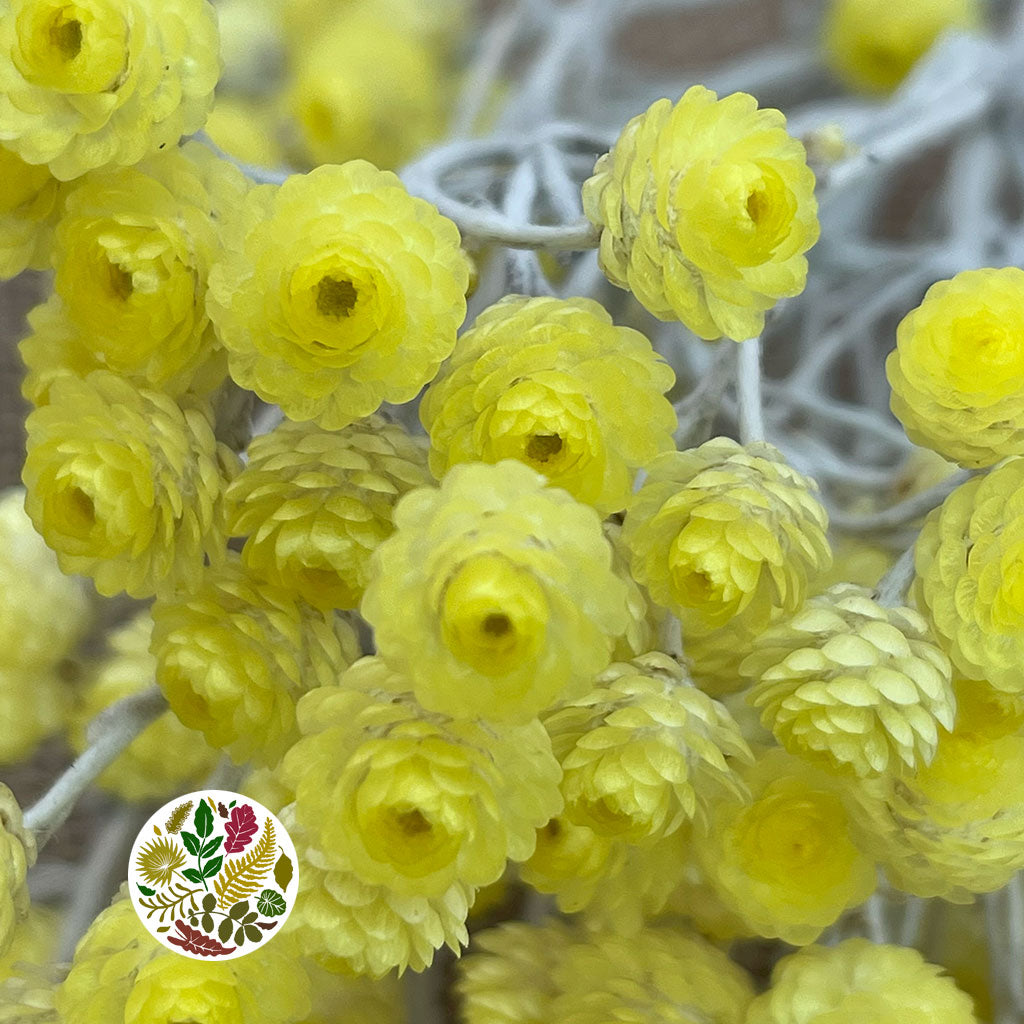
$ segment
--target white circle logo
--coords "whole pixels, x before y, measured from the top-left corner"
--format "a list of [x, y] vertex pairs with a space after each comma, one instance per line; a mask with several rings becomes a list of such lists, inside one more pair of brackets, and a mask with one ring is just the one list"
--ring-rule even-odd
[[252, 952], [276, 936], [293, 907], [298, 885], [298, 867], [294, 846], [278, 818], [255, 800], [230, 791], [208, 790], [186, 794], [164, 805], [147, 822], [134, 842], [129, 867], [129, 889], [134, 908], [150, 933], [167, 948], [194, 959], [232, 959]]

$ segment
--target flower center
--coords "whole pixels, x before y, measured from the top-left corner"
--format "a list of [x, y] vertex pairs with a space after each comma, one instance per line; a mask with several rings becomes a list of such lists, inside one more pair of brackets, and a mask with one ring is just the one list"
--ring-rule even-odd
[[329, 277], [324, 277], [319, 283], [317, 290], [316, 305], [318, 310], [322, 315], [336, 319], [349, 316], [355, 307], [358, 295], [351, 281]]
[[527, 457], [534, 462], [544, 463], [561, 452], [563, 445], [561, 437], [557, 434], [536, 434], [531, 437], [526, 446]]
[[444, 642], [454, 657], [485, 675], [498, 676], [513, 671], [534, 655], [542, 643], [546, 632], [547, 604], [539, 584], [530, 572], [516, 566], [503, 556], [484, 553], [468, 561], [449, 579], [441, 604], [441, 629]]
[[65, 18], [63, 12], [59, 12], [50, 29], [50, 37], [53, 44], [65, 62], [75, 59], [81, 51], [82, 45], [82, 25], [78, 20]]
[[111, 291], [118, 299], [125, 301], [130, 298], [134, 290], [133, 274], [126, 271], [117, 263], [109, 262], [109, 280]]

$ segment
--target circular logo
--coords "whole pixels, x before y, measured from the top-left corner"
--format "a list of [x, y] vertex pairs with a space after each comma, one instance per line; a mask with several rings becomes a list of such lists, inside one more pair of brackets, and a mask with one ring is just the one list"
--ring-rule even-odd
[[298, 887], [298, 867], [294, 846], [278, 818], [256, 801], [231, 791], [205, 790], [184, 795], [168, 803], [150, 817], [134, 842], [129, 865], [129, 890], [134, 907], [149, 932], [168, 949], [195, 959], [232, 959], [252, 952], [276, 936], [292, 908]]

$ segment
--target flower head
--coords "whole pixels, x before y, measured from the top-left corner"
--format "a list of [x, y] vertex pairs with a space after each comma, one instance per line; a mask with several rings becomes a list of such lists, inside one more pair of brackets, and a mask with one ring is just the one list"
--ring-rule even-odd
[[981, 20], [981, 4], [976, 0], [904, 0], [896, 4], [881, 0], [831, 0], [824, 23], [824, 46], [829, 63], [846, 83], [865, 92], [884, 94], [894, 90], [945, 30], [977, 27]]
[[601, 229], [600, 263], [611, 282], [631, 290], [644, 307], [662, 320], [678, 319], [703, 339], [728, 337], [738, 341], [760, 334], [765, 314], [780, 298], [800, 294], [806, 282], [807, 262], [803, 254], [817, 241], [819, 232], [813, 174], [807, 166], [804, 145], [786, 133], [784, 116], [776, 109], [759, 109], [753, 96], [739, 92], [722, 98], [700, 85], [691, 87], [675, 105], [663, 98], [628, 123], [610, 153], [601, 157], [582, 191], [586, 216]]
[[722, 901], [758, 934], [801, 945], [812, 941], [845, 910], [865, 900], [876, 885], [875, 864], [854, 845], [852, 828], [839, 786], [824, 774], [777, 748], [763, 753], [752, 767], [742, 773], [754, 799], [748, 806], [725, 800], [716, 805], [706, 828], [695, 831], [694, 845], [699, 863]]
[[128, 1024], [174, 1024], [187, 1020], [213, 1024], [298, 1024], [310, 1009], [309, 980], [289, 943], [283, 940], [260, 947], [247, 956], [228, 961], [198, 962], [167, 950], [148, 934], [123, 888], [118, 899], [97, 916], [77, 946], [70, 971], [55, 992], [59, 1019], [66, 1024], [104, 1024], [114, 1020]]
[[605, 513], [622, 510], [630, 496], [634, 473], [661, 452], [672, 448], [677, 416], [663, 393], [671, 387], [675, 376], [638, 331], [613, 325], [610, 316], [598, 303], [582, 298], [562, 299], [509, 296], [480, 314], [473, 328], [461, 336], [453, 354], [424, 396], [420, 416], [431, 437], [431, 467], [439, 478], [454, 464], [469, 461], [497, 462], [505, 458], [519, 459], [579, 499]]
[[359, 644], [352, 626], [343, 617], [311, 608], [292, 595], [247, 573], [235, 558], [220, 568], [208, 567], [196, 592], [190, 596], [180, 595], [157, 601], [152, 608], [153, 625], [152, 650], [157, 662], [156, 679], [183, 725], [201, 731], [212, 746], [224, 748], [239, 762], [253, 759], [273, 766], [297, 737], [294, 705], [304, 691], [335, 682], [342, 671], [358, 657]]
[[500, 726], [456, 719], [423, 711], [410, 697], [394, 696], [407, 686], [375, 657], [358, 661], [336, 685], [315, 690], [302, 699], [297, 712], [303, 737], [290, 750], [281, 766], [284, 780], [296, 793], [294, 816], [329, 867], [350, 868], [364, 882], [385, 885], [398, 895], [437, 897], [458, 881], [478, 888], [500, 878], [508, 858], [523, 861], [533, 853], [536, 830], [561, 808], [558, 782], [560, 771], [541, 723]]
[[961, 681], [957, 687], [958, 713], [954, 730], [941, 732], [934, 760], [908, 778], [879, 780], [850, 789], [858, 841], [880, 861], [895, 888], [924, 897], [940, 896], [956, 902], [970, 902], [975, 894], [1000, 889], [1024, 864], [1024, 721], [1019, 710], [1009, 709], [985, 683]]
[[314, 164], [335, 163], [360, 156], [383, 168], [396, 169], [426, 145], [444, 134], [446, 101], [452, 91], [440, 53], [420, 35], [409, 31], [396, 18], [388, 3], [368, 5], [349, 5], [326, 19], [318, 19], [316, 26], [295, 49], [293, 71], [284, 103], [296, 123], [301, 140], [302, 155]]
[[916, 949], [890, 945], [876, 945], [863, 938], [851, 938], [833, 947], [811, 945], [782, 959], [774, 969], [771, 989], [755, 999], [748, 1012], [747, 1024], [860, 1024], [869, 1020], [874, 1024], [976, 1024], [972, 1001], [938, 966], [926, 962]]
[[0, 7], [0, 50], [6, 57], [0, 64], [0, 141], [30, 164], [48, 163], [55, 177], [65, 181], [100, 167], [133, 165], [148, 154], [177, 143], [182, 135], [198, 130], [211, 103], [219, 72], [219, 44], [214, 11], [205, 0], [4, 0]]
[[1024, 655], [1024, 458], [1014, 458], [983, 476], [972, 478], [953, 491], [940, 507], [931, 512], [914, 548], [917, 574], [914, 589], [916, 602], [960, 673], [970, 679], [983, 679], [1005, 693], [1024, 694], [1024, 675], [1020, 668]]
[[519, 462], [506, 461], [494, 466], [473, 463], [453, 467], [438, 489], [422, 488], [405, 495], [395, 510], [396, 531], [374, 553], [374, 574], [362, 603], [362, 613], [373, 626], [378, 649], [385, 661], [409, 680], [422, 706], [454, 715], [526, 720], [564, 696], [577, 696], [608, 663], [614, 639], [627, 628], [626, 587], [612, 571], [612, 553], [594, 509], [576, 503], [566, 492], [545, 486], [546, 480]]
[[248, 537], [242, 550], [242, 562], [269, 581], [300, 595], [307, 603], [324, 608], [356, 608], [370, 577], [370, 556], [379, 543], [393, 532], [393, 505], [407, 491], [430, 483], [425, 446], [398, 426], [373, 415], [337, 432], [285, 421], [268, 434], [255, 438], [249, 446], [247, 465], [227, 492], [232, 508], [231, 533]]
[[897, 331], [897, 347], [887, 358], [886, 371], [892, 389], [891, 406], [911, 440], [967, 467], [991, 466], [1009, 455], [1024, 454], [1024, 398], [1024, 270], [1014, 267], [965, 271], [930, 287], [922, 303], [902, 320]]
[[668, 835], [704, 812], [710, 799], [727, 793], [741, 799], [746, 793], [727, 757], [750, 761], [752, 756], [735, 723], [722, 705], [694, 687], [678, 664], [664, 654], [650, 653], [627, 664], [617, 663], [596, 677], [592, 691], [551, 711], [543, 718], [563, 770], [562, 788], [568, 818], [601, 834], [637, 842]]
[[807, 593], [810, 580], [832, 562], [826, 535], [827, 515], [816, 496], [816, 484], [787, 466], [778, 450], [760, 441], [745, 447], [725, 437], [713, 439], [693, 450], [664, 453], [647, 467], [647, 480], [629, 504], [622, 539], [630, 550], [633, 576], [649, 590], [653, 599], [679, 617], [685, 634], [706, 634], [730, 623], [752, 633], [764, 627], [777, 612], [797, 610]]
[[464, 318], [468, 268], [456, 226], [424, 201], [410, 196], [393, 173], [380, 171], [365, 161], [355, 159], [341, 166], [324, 165], [305, 175], [292, 176], [281, 187], [263, 186], [250, 192], [240, 216], [243, 224], [239, 249], [228, 252], [211, 273], [207, 308], [229, 356], [230, 373], [237, 383], [282, 408], [290, 420], [315, 420], [326, 429], [340, 429], [374, 412], [382, 402], [403, 403], [415, 396], [455, 346], [456, 330]]
[[108, 597], [123, 591], [137, 598], [197, 585], [207, 557], [216, 562], [221, 559], [226, 537], [223, 497], [228, 477], [237, 471], [237, 460], [229, 449], [215, 440], [209, 411], [204, 407], [180, 407], [161, 392], [140, 389], [108, 371], [95, 371], [83, 380], [68, 375], [52, 382], [50, 404], [37, 409], [27, 418], [28, 451], [22, 475], [27, 489], [26, 511], [66, 572], [90, 575], [100, 593]]
[[932, 760], [941, 728], [952, 729], [956, 708], [949, 661], [930, 637], [923, 617], [909, 608], [885, 608], [872, 599], [867, 589], [840, 583], [808, 601], [795, 617], [756, 636], [752, 651], [741, 664], [740, 673], [755, 684], [747, 699], [762, 711], [762, 722], [790, 752], [836, 767], [848, 767], [860, 777], [916, 769]]
[[241, 201], [247, 187], [241, 173], [228, 162], [217, 158], [207, 147], [195, 142], [151, 157], [136, 166], [91, 175], [70, 192], [56, 234], [53, 257], [55, 294], [32, 321], [34, 333], [20, 343], [20, 351], [31, 372], [22, 390], [36, 405], [45, 400], [45, 384], [57, 368], [83, 376], [91, 369], [106, 368], [145, 387], [161, 390], [175, 398], [188, 390], [209, 392], [219, 385], [226, 374], [226, 362], [210, 327], [204, 304], [208, 270], [220, 249], [220, 223]]

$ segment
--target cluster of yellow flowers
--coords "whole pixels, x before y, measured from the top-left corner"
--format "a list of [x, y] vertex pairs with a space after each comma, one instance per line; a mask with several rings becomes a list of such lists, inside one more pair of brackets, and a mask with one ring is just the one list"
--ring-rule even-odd
[[[678, 451], [673, 371], [646, 337], [588, 298], [506, 295], [461, 335], [471, 271], [458, 226], [365, 158], [320, 166], [276, 184], [252, 185], [230, 161], [181, 136], [202, 127], [217, 79], [215, 18], [206, 0], [0, 0], [0, 167], [14, 182], [0, 209], [0, 273], [48, 265], [54, 291], [29, 317], [25, 489], [0, 503], [0, 628], [13, 640], [0, 654], [0, 707], [17, 725], [0, 743], [0, 760], [16, 759], [64, 719], [57, 668], [89, 626], [86, 592], [56, 569], [89, 577], [100, 595], [145, 600], [87, 663], [70, 726], [79, 751], [97, 712], [156, 681], [170, 704], [98, 780], [129, 802], [164, 797], [199, 783], [224, 755], [253, 772], [244, 785], [283, 817], [300, 855], [298, 900], [283, 932], [251, 956], [207, 965], [174, 956], [149, 937], [123, 894], [94, 920], [59, 983], [17, 971], [0, 995], [30, 1020], [80, 1024], [198, 1021], [231, 1024], [401, 1019], [395, 972], [426, 969], [443, 946], [460, 954], [480, 891], [506, 882], [547, 895], [565, 916], [483, 931], [457, 982], [467, 1024], [708, 1024], [971, 1023], [970, 999], [913, 950], [858, 941], [812, 945], [879, 885], [959, 901], [1000, 887], [1024, 865], [1024, 405], [1024, 272], [981, 268], [936, 285], [901, 325], [888, 367], [895, 410], [912, 438], [968, 468], [994, 468], [957, 488], [923, 525], [911, 597], [870, 590], [879, 572], [834, 556], [818, 487], [769, 443], [717, 437]], [[606, 275], [658, 318], [678, 320], [705, 341], [755, 337], [778, 300], [801, 292], [819, 229], [812, 171], [780, 112], [697, 86], [634, 117], [581, 190]], [[389, 31], [406, 68], [380, 103], [423, 103], [413, 30], [442, 58], [453, 43], [439, 31], [460, 4], [347, 3], [319, 42]], [[295, 75], [298, 111], [314, 161], [338, 152], [332, 117], [355, 100], [354, 149], [378, 132], [390, 163], [413, 142], [388, 134], [318, 42]], [[11, 793], [0, 787], [0, 951], [28, 940], [26, 873], [36, 849]], [[756, 997], [749, 976], [714, 943], [745, 935], [806, 947], [779, 963], [771, 989]], [[284, 419], [251, 439], [255, 399], [277, 408]], [[276, 24], [282, 4], [264, 0], [245, 39]], [[421, 395], [419, 436], [389, 409]], [[317, 10], [294, 2], [300, 41]]]

